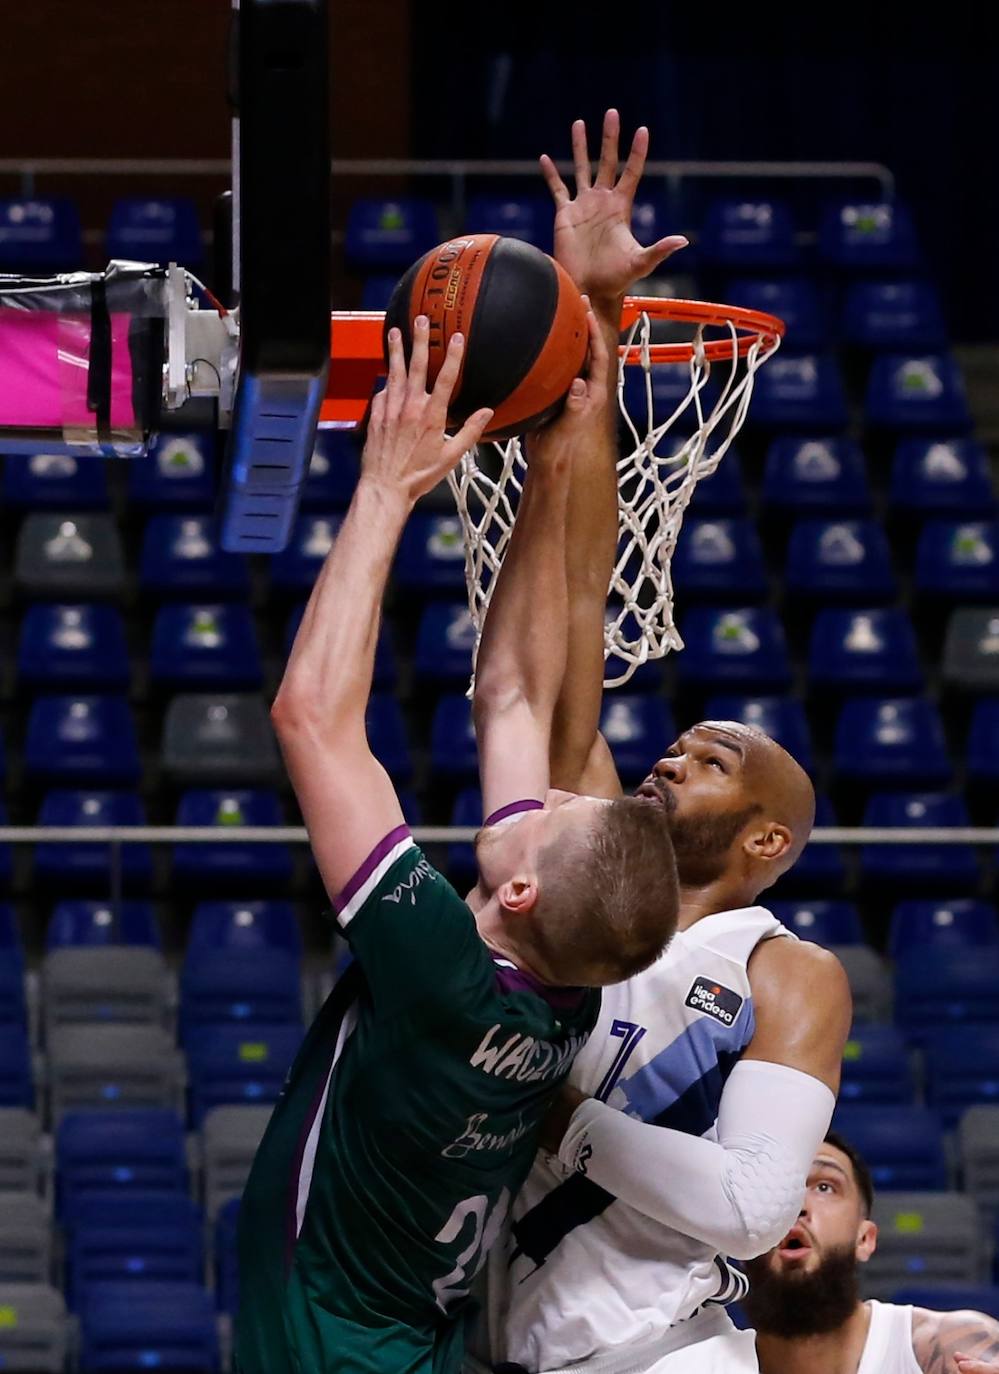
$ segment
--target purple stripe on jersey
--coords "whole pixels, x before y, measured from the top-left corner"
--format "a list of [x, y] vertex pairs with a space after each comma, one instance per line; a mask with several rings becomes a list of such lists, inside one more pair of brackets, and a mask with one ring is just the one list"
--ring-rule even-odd
[[400, 841], [408, 837], [410, 833], [408, 826], [400, 824], [380, 841], [333, 901], [334, 910], [338, 913], [346, 906], [371, 875], [380, 863]]
[[494, 825], [518, 813], [534, 810], [543, 809], [544, 803], [536, 799], [522, 799], [508, 804], [493, 812], [484, 822], [484, 826]]
[[494, 956], [494, 966], [497, 985], [502, 992], [530, 992], [542, 998], [555, 1011], [573, 1011], [579, 1007], [585, 994], [585, 989], [550, 985], [543, 983], [527, 972], [512, 966], [506, 960], [500, 961]]

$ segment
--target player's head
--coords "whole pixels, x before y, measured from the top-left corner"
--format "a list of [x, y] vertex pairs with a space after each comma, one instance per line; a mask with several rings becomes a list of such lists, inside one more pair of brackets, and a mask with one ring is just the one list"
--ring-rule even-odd
[[677, 879], [667, 816], [662, 810], [634, 797], [611, 801], [551, 790], [542, 809], [525, 812], [516, 819], [480, 831], [476, 844], [480, 889], [490, 902], [491, 918], [499, 922], [504, 944], [547, 981], [574, 986], [599, 986], [623, 980], [655, 961], [675, 931], [679, 904]]
[[751, 899], [768, 887], [795, 862], [806, 842], [814, 820], [814, 789], [803, 769], [777, 742], [756, 728], [732, 721], [703, 721], [683, 733], [654, 767], [637, 794], [661, 801], [668, 817], [681, 885], [701, 888], [722, 879], [740, 884]]
[[746, 1264], [751, 1286], [744, 1306], [755, 1329], [785, 1338], [804, 1337], [836, 1330], [849, 1318], [859, 1302], [858, 1265], [866, 1262], [876, 1249], [877, 1228], [870, 1218], [873, 1201], [873, 1185], [870, 1170], [856, 1149], [832, 1130], [814, 1159], [798, 1221], [776, 1248]]

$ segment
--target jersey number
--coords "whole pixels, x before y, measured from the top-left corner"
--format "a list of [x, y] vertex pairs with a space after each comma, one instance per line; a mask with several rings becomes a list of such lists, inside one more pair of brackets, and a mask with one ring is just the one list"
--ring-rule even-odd
[[435, 1239], [440, 1244], [452, 1244], [461, 1235], [471, 1220], [471, 1240], [458, 1256], [454, 1269], [445, 1276], [434, 1281], [433, 1288], [437, 1304], [446, 1314], [450, 1305], [467, 1296], [472, 1282], [482, 1266], [488, 1252], [497, 1239], [511, 1200], [509, 1191], [504, 1187], [490, 1212], [488, 1196], [476, 1195], [458, 1203]]
[[620, 1078], [629, 1059], [646, 1032], [646, 1028], [636, 1023], [620, 1020], [614, 1020], [609, 1031], [610, 1037], [621, 1039], [622, 1043], [604, 1077], [594, 1094], [596, 1099], [606, 1101]]

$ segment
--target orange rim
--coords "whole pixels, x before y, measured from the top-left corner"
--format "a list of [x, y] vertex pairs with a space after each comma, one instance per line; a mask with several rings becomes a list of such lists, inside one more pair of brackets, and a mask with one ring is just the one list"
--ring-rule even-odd
[[[334, 426], [353, 426], [362, 421], [377, 380], [385, 373], [382, 338], [384, 311], [331, 313], [330, 364], [326, 397], [321, 408], [320, 423]], [[625, 297], [622, 313], [621, 330], [628, 330], [643, 313], [651, 319], [720, 327], [727, 331], [723, 337], [703, 341], [703, 354], [708, 361], [731, 361], [733, 354], [732, 326], [737, 331], [735, 347], [737, 355], [743, 358], [757, 341], [770, 348], [785, 334], [785, 322], [769, 313], [714, 303], [649, 297]], [[657, 364], [689, 362], [695, 353], [692, 342], [650, 343], [647, 351], [650, 362]], [[640, 364], [644, 352], [638, 344], [619, 349], [627, 365]]]

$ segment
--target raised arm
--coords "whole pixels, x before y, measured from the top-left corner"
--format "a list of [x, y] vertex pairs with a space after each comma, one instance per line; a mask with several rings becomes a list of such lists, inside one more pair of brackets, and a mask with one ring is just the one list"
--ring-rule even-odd
[[622, 301], [628, 289], [688, 241], [673, 235], [643, 249], [631, 232], [631, 209], [647, 156], [649, 136], [646, 127], [637, 129], [622, 176], [617, 177], [620, 120], [616, 110], [609, 110], [605, 116], [598, 172], [592, 181], [585, 126], [580, 119], [571, 128], [577, 194], [572, 197], [549, 156], [541, 157], [541, 169], [555, 202], [555, 257], [590, 298], [612, 361], [607, 380], [610, 403], [579, 436], [574, 456], [566, 526], [566, 564], [569, 605], [567, 667], [555, 715], [551, 764], [553, 786], [598, 795], [619, 796], [620, 787], [610, 754], [598, 731], [604, 671], [604, 613], [618, 537], [616, 362]]
[[489, 605], [478, 655], [473, 706], [478, 745], [484, 812], [487, 817], [511, 802], [526, 798], [542, 799], [549, 786], [552, 718], [565, 675], [568, 602], [566, 578], [565, 523], [571, 471], [579, 441], [606, 407], [608, 354], [592, 311], [588, 313], [591, 342], [589, 376], [575, 380], [562, 415], [529, 440], [528, 470], [512, 536]]
[[431, 396], [426, 390], [428, 323], [422, 315], [416, 322], [412, 357], [407, 375], [399, 330], [389, 332], [389, 382], [373, 403], [361, 475], [351, 506], [312, 591], [271, 715], [326, 889], [335, 898], [378, 843], [403, 820], [392, 781], [370, 752], [365, 723], [383, 597], [398, 537], [417, 499], [435, 485], [480, 436], [492, 412], [478, 411], [452, 439], [445, 436], [447, 405], [457, 377], [463, 351], [463, 338], [455, 334]]

